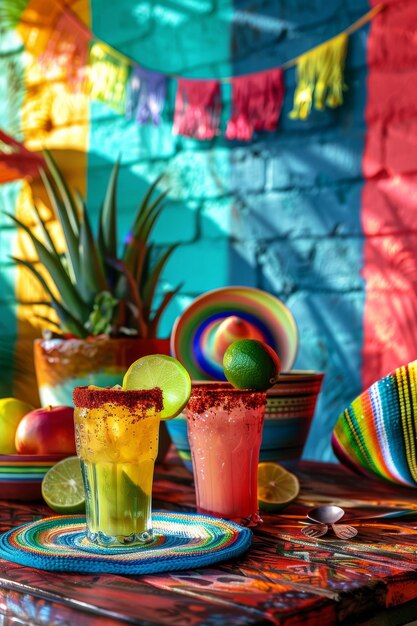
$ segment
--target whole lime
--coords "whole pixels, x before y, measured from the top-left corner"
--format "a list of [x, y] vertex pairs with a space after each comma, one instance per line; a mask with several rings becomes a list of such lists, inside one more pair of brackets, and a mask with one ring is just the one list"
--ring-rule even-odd
[[233, 342], [225, 352], [223, 359], [223, 367], [226, 378], [236, 389], [253, 389], [259, 391], [263, 391], [269, 388], [277, 382], [281, 368], [280, 360], [278, 356], [272, 348], [266, 344], [258, 340], [250, 339], [244, 339]]
[[33, 409], [33, 407], [24, 402], [12, 397], [0, 398], [0, 454], [16, 454], [15, 440], [15, 436], [18, 425], [23, 417]]

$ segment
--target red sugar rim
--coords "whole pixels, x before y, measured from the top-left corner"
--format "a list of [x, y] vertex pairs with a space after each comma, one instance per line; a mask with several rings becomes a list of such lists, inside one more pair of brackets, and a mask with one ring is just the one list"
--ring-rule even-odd
[[162, 390], [157, 387], [147, 390], [121, 390], [109, 388], [97, 389], [93, 389], [86, 386], [74, 387], [73, 396], [74, 405], [79, 408], [89, 408], [87, 409], [97, 408], [108, 403], [134, 408], [139, 406], [145, 410], [153, 408], [158, 412], [162, 411], [163, 407], [163, 399]]
[[187, 407], [191, 412], [200, 413], [210, 408], [222, 407], [226, 411], [233, 409], [241, 401], [247, 409], [257, 409], [266, 405], [266, 391], [258, 391], [251, 389], [237, 389], [229, 383], [223, 382], [197, 382], [193, 383], [191, 395]]

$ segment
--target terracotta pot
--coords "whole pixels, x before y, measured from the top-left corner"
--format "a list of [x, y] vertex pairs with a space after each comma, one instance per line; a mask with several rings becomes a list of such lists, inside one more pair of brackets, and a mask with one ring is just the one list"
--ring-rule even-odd
[[[72, 394], [74, 387], [83, 385], [112, 386], [116, 384], [121, 384], [124, 374], [131, 363], [141, 357], [151, 354], [170, 354], [169, 339], [146, 339], [128, 338], [114, 339], [104, 335], [85, 339], [37, 339], [34, 343], [34, 359], [36, 376], [40, 398], [42, 406], [51, 405], [73, 405]], [[162, 460], [167, 452], [170, 442], [165, 423], [161, 423], [158, 461]]]

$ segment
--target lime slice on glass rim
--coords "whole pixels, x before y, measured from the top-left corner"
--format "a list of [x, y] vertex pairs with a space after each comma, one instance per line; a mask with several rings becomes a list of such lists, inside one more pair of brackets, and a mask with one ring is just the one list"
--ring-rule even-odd
[[123, 381], [123, 390], [147, 390], [158, 387], [162, 390], [163, 398], [163, 409], [161, 413], [161, 420], [166, 420], [171, 419], [179, 415], [186, 405], [189, 399], [191, 392], [191, 380], [187, 371], [181, 363], [176, 359], [172, 357], [164, 355], [148, 355], [137, 360], [130, 366], [125, 375]]
[[300, 488], [298, 478], [279, 464], [271, 462], [261, 462], [258, 466], [258, 500], [259, 508], [263, 511], [279, 511], [289, 504], [298, 496]]
[[68, 514], [85, 512], [85, 496], [80, 463], [78, 457], [69, 457], [60, 461], [50, 468], [42, 480], [42, 496], [49, 507], [56, 512]]

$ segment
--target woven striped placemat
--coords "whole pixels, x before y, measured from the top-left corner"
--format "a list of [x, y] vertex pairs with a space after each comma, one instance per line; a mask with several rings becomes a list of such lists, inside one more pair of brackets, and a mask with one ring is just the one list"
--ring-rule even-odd
[[0, 538], [0, 558], [26, 566], [52, 571], [82, 572], [89, 573], [146, 574], [196, 568], [222, 561], [238, 556], [248, 549], [252, 541], [252, 531], [232, 522], [200, 514], [165, 512], [153, 512], [154, 537], [152, 542], [140, 547], [127, 547], [103, 548], [89, 542], [86, 536], [85, 518], [81, 516], [59, 516], [47, 518], [15, 528], [3, 534]]

